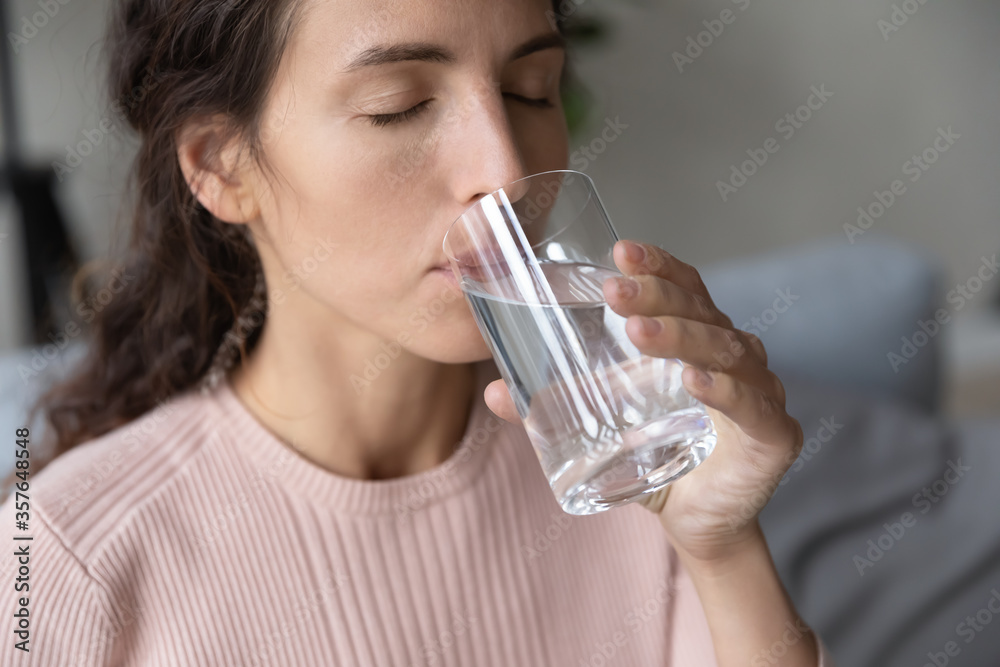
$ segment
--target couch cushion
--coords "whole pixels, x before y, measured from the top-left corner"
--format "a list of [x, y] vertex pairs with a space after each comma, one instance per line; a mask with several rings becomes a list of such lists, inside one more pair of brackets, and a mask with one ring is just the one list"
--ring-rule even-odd
[[[747, 258], [713, 264], [700, 269], [705, 283], [720, 309], [731, 317], [736, 327], [756, 332], [767, 347], [770, 367], [781, 377], [799, 376], [872, 395], [886, 395], [908, 401], [927, 412], [938, 408], [941, 369], [939, 337], [921, 334], [919, 322], [933, 319], [935, 309], [943, 307], [941, 263], [932, 253], [875, 231], [853, 246], [840, 235]], [[910, 359], [903, 354], [903, 337], [912, 341], [916, 335], [916, 343], [924, 343]], [[889, 353], [900, 356], [890, 361]]]

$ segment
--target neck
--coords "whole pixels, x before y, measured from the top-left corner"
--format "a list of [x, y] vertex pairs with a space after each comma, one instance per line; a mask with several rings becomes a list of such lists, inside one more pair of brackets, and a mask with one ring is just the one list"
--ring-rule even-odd
[[269, 317], [256, 347], [245, 365], [237, 367], [230, 378], [234, 392], [264, 426], [310, 461], [334, 473], [357, 479], [385, 479], [416, 474], [443, 463], [456, 449], [466, 429], [475, 391], [473, 364], [444, 364], [413, 355], [404, 349], [372, 379], [371, 365], [365, 375], [366, 362], [384, 352], [382, 341], [367, 333], [317, 339], [314, 327], [300, 327]]

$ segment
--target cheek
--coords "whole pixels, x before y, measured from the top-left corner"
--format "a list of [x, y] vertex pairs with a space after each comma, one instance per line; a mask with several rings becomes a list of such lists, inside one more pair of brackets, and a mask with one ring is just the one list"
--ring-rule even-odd
[[405, 234], [413, 232], [411, 223], [392, 209], [393, 200], [384, 197], [378, 169], [370, 166], [371, 156], [352, 155], [349, 142], [317, 132], [313, 146], [338, 145], [341, 151], [302, 150], [300, 138], [289, 136], [275, 151], [275, 163], [280, 176], [273, 185], [272, 194], [262, 205], [264, 235], [278, 266], [281, 280], [305, 291], [322, 301], [364, 311], [377, 305], [384, 311], [402, 294], [399, 284], [404, 283], [408, 267], [406, 253], [413, 262], [412, 244]]

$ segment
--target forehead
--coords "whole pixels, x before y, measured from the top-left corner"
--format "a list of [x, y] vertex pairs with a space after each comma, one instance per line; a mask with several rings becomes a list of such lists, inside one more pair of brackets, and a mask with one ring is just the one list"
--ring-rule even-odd
[[297, 26], [291, 37], [287, 55], [297, 62], [296, 67], [305, 66], [329, 76], [337, 76], [374, 68], [360, 68], [349, 72], [348, 67], [367, 51], [395, 44], [420, 43], [438, 46], [455, 57], [456, 66], [478, 61], [501, 66], [512, 48], [530, 37], [555, 31], [551, 16], [552, 0], [380, 0], [373, 2], [359, 2], [355, 0], [303, 0]]

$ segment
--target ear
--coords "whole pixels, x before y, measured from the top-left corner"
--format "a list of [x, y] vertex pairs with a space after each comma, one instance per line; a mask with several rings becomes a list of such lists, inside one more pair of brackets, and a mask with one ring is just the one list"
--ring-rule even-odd
[[177, 133], [177, 154], [181, 169], [192, 192], [201, 204], [219, 220], [231, 223], [244, 224], [258, 217], [260, 212], [255, 187], [256, 180], [248, 161], [238, 163], [239, 151], [238, 138], [228, 136], [223, 119], [215, 117], [191, 121]]

